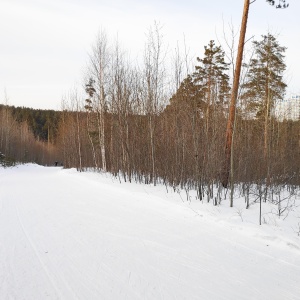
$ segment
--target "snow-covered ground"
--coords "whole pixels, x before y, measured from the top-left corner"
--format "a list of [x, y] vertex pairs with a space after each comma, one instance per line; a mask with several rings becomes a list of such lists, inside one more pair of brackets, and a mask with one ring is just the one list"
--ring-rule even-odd
[[235, 201], [235, 208], [229, 208], [226, 200], [216, 207], [195, 200], [185, 201], [186, 197], [162, 186], [155, 187], [131, 183], [121, 183], [107, 175], [92, 173], [79, 173], [72, 169], [67, 171], [60, 168], [26, 165], [6, 169], [0, 168], [0, 300], [84, 299], [88, 300], [111, 299], [161, 299], [242, 300], [246, 299], [265, 300], [300, 300], [300, 239], [297, 235], [297, 210], [283, 221], [272, 212], [269, 224], [258, 225], [257, 205], [245, 210], [243, 200]]

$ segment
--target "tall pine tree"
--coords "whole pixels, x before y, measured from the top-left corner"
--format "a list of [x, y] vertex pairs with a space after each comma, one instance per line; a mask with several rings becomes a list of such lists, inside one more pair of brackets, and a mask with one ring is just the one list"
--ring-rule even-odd
[[287, 48], [280, 46], [278, 42], [274, 36], [269, 33], [263, 36], [261, 41], [254, 41], [255, 57], [251, 59], [248, 73], [245, 84], [243, 86], [245, 90], [242, 96], [248, 105], [249, 111], [255, 114], [256, 117], [263, 121], [263, 156], [266, 167], [267, 188], [270, 183], [270, 145], [271, 143], [269, 131], [271, 115], [276, 101], [284, 98], [286, 85], [283, 79], [283, 74], [286, 68], [286, 65], [284, 61], [284, 53]]
[[225, 61], [225, 56], [224, 52], [220, 46], [216, 46], [214, 41], [212, 39], [209, 44], [204, 47], [204, 58], [196, 57], [200, 65], [195, 66], [195, 72], [187, 77], [181, 84], [178, 90], [171, 100], [171, 106], [175, 101], [180, 102], [184, 102], [199, 110], [208, 110], [213, 106], [223, 107], [223, 106], [228, 100], [230, 88], [229, 87], [229, 76], [227, 75], [228, 65]]
[[196, 58], [200, 65], [195, 67], [197, 71], [193, 73], [194, 83], [198, 89], [199, 93], [202, 95], [202, 99], [208, 104], [208, 106], [215, 104], [222, 104], [227, 101], [229, 93], [229, 76], [226, 74], [228, 70], [228, 65], [225, 61], [225, 56], [224, 52], [220, 46], [216, 46], [214, 41], [212, 39], [208, 45], [209, 46], [205, 46], [204, 59]]
[[246, 104], [247, 111], [251, 114], [258, 118], [263, 119], [269, 118], [274, 107], [275, 102], [284, 98], [286, 86], [287, 86], [283, 79], [283, 74], [286, 69], [286, 65], [284, 60], [285, 56], [284, 55], [286, 48], [281, 46], [272, 34], [262, 35], [262, 40], [253, 42], [255, 53], [249, 64], [249, 70], [244, 84], [243, 85], [243, 92], [242, 97]]

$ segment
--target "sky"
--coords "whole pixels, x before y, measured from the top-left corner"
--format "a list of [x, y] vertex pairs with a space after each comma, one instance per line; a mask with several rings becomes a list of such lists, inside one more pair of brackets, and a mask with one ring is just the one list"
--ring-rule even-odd
[[[190, 57], [203, 56], [204, 46], [213, 39], [224, 45], [224, 30], [230, 39], [230, 23], [238, 33], [244, 1], [222, 0], [207, 1], [201, 0], [180, 1], [176, 0], [114, 0], [0, 0], [0, 103], [43, 109], [60, 109], [62, 97], [75, 87], [82, 89], [84, 75], [88, 61], [88, 55], [99, 31], [104, 30], [112, 41], [118, 39], [123, 47], [133, 58], [142, 56], [148, 29], [157, 21], [162, 27], [163, 40], [168, 49], [174, 49], [178, 43], [184, 46], [184, 41]], [[300, 94], [300, 61], [298, 57], [300, 45], [299, 33], [300, 23], [299, 14], [300, 0], [289, 0], [289, 9], [279, 10], [267, 4], [265, 0], [256, 0], [250, 8], [247, 32], [247, 38], [259, 40], [261, 35], [270, 32], [277, 37], [280, 45], [287, 47], [286, 56], [287, 69], [285, 79], [288, 85], [287, 96], [291, 94]]]

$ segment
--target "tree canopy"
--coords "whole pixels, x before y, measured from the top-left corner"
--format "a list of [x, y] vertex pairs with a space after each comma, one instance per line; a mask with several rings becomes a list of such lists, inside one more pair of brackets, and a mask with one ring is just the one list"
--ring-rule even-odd
[[254, 57], [250, 60], [249, 67], [245, 83], [242, 85], [243, 91], [242, 97], [245, 101], [248, 111], [258, 118], [266, 115], [266, 109], [268, 109], [267, 115], [269, 116], [274, 106], [275, 101], [284, 99], [286, 84], [283, 79], [283, 75], [286, 68], [286, 65], [284, 60], [285, 56], [286, 47], [281, 46], [277, 40], [272, 34], [268, 33], [267, 35], [262, 35], [262, 40], [253, 42], [254, 48]]

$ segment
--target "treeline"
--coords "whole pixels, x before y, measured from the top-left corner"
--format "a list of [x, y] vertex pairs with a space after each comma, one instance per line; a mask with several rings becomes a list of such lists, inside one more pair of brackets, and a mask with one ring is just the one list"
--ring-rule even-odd
[[[10, 106], [8, 107], [11, 112], [13, 118], [19, 123], [26, 122], [33, 133], [36, 139], [47, 142], [55, 143], [56, 138], [59, 124], [60, 116], [60, 111], [50, 110], [35, 109], [24, 107], [20, 107]], [[3, 105], [0, 105], [0, 108], [3, 108]]]
[[0, 150], [3, 160], [9, 164], [13, 164], [16, 162], [20, 162], [24, 163], [29, 162], [33, 162], [45, 165], [53, 164], [53, 161], [59, 159], [59, 155], [55, 148], [55, 144], [57, 133], [59, 126], [60, 113], [52, 110], [37, 110], [29, 108], [24, 108], [5, 105], [0, 105]]
[[[149, 32], [144, 54], [144, 60], [141, 66], [132, 65], [118, 44], [110, 45], [104, 32], [100, 34], [92, 50], [89, 67], [85, 80], [85, 91], [81, 94], [77, 91], [71, 92], [62, 102], [61, 112], [0, 107], [1, 120], [0, 143], [0, 151], [6, 155], [21, 161], [32, 161], [43, 164], [52, 164], [56, 161], [62, 162], [65, 167], [75, 167], [81, 171], [90, 168], [100, 171], [107, 171], [126, 180], [150, 183], [162, 182], [171, 186], [197, 190], [200, 200], [206, 195], [213, 198], [213, 191], [216, 186], [222, 189], [221, 180], [224, 161], [225, 128], [228, 116], [228, 102], [230, 94], [230, 62], [226, 62], [224, 49], [211, 40], [205, 48], [203, 56], [198, 58], [193, 72], [187, 72], [185, 60], [176, 55], [172, 56], [172, 75], [166, 71], [166, 55], [163, 51], [162, 38], [157, 27]], [[238, 184], [243, 186], [243, 192], [255, 184], [262, 195], [262, 186], [266, 192], [275, 190], [271, 187], [300, 185], [300, 121], [278, 121], [274, 116], [274, 107], [277, 100], [284, 99], [286, 85], [282, 75], [285, 69], [284, 56], [285, 47], [281, 47], [274, 36], [268, 34], [253, 43], [253, 54], [248, 64], [244, 64], [244, 76], [239, 93], [239, 104], [236, 115], [230, 178], [231, 186]]]

